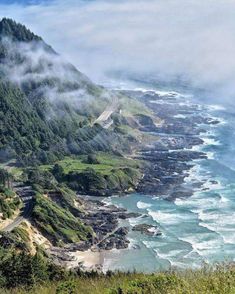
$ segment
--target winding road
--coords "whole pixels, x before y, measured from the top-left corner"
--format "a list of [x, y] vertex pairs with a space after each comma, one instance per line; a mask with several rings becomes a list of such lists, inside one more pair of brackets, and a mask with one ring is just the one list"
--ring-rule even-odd
[[118, 108], [119, 103], [118, 100], [117, 96], [113, 94], [111, 94], [111, 102], [100, 115], [94, 122], [94, 124], [97, 123], [101, 124], [104, 128], [108, 128], [112, 125], [113, 121], [111, 120], [109, 120], [111, 116]]
[[[31, 186], [27, 186], [22, 183], [17, 183], [17, 182], [13, 184], [13, 189], [19, 196], [24, 204], [21, 212], [12, 222], [2, 229], [2, 231], [6, 232], [10, 232], [11, 231], [18, 226], [25, 220], [31, 216], [33, 208], [33, 204], [34, 192]], [[94, 122], [94, 123], [98, 123], [103, 126], [102, 127], [107, 129], [111, 126], [113, 122], [110, 118], [113, 113], [118, 109], [118, 105], [119, 105], [117, 96], [111, 93], [111, 102]], [[103, 240], [105, 239], [115, 232], [116, 230], [106, 236]]]
[[2, 231], [6, 232], [10, 232], [11, 231], [18, 226], [25, 220], [31, 216], [33, 208], [33, 199], [35, 194], [31, 186], [27, 186], [22, 183], [13, 183], [13, 189], [15, 192], [21, 199], [23, 203], [23, 207], [20, 214], [15, 218], [12, 222], [2, 229]]

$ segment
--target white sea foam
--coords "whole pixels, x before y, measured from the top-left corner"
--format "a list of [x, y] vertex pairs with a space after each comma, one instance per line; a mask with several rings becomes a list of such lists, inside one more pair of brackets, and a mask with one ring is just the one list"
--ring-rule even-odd
[[214, 152], [206, 152], [207, 158], [211, 160], [215, 159], [215, 155]]
[[149, 102], [153, 104], [161, 104], [168, 105], [166, 104], [170, 105], [172, 103], [168, 102], [167, 103], [164, 99], [158, 100], [160, 99], [156, 100], [150, 100]]
[[150, 208], [152, 205], [149, 203], [147, 203], [140, 201], [137, 202], [137, 206], [139, 209], [143, 209]]
[[156, 200], [158, 200], [162, 197], [158, 196], [155, 196], [151, 199]]
[[135, 248], [135, 247], [137, 244], [136, 240], [129, 238], [128, 237], [129, 243], [130, 241], [128, 248], [131, 248], [129, 249]]
[[215, 198], [204, 198], [192, 196], [193, 197], [182, 199], [179, 198], [175, 200], [175, 203], [177, 206], [192, 207], [191, 210], [192, 212], [197, 213], [202, 210], [201, 209], [203, 206], [204, 210], [206, 208], [215, 208], [219, 206], [220, 204], [220, 198], [219, 200]]
[[178, 114], [173, 116], [175, 117], [173, 118], [180, 118], [184, 119], [188, 117], [186, 115]]
[[166, 211], [165, 212], [159, 211], [152, 211], [148, 209], [148, 213], [152, 218], [155, 221], [161, 224], [168, 225], [175, 225], [181, 223], [190, 219], [190, 215], [186, 215], [174, 213], [175, 211], [176, 210]]
[[222, 226], [215, 224], [217, 223], [211, 223], [201, 222], [198, 224], [202, 227], [206, 228], [211, 231], [216, 232], [222, 239], [224, 244], [229, 244], [234, 245], [235, 243], [235, 228], [229, 228], [225, 226], [227, 225]]
[[[223, 125], [227, 123], [227, 121], [221, 117], [210, 116], [211, 122], [216, 121], [218, 121], [220, 125], [222, 124]], [[216, 124], [214, 125], [210, 125], [212, 128], [214, 126], [215, 127], [218, 125]]]
[[139, 223], [139, 222], [138, 218], [129, 218], [129, 224], [133, 227]]
[[154, 235], [154, 236], [158, 234], [160, 231], [158, 228], [152, 227], [153, 228], [149, 228], [148, 231], [155, 234]]
[[106, 198], [101, 201], [102, 202], [106, 205], [104, 206], [107, 206], [112, 204], [112, 202], [111, 198]]
[[[234, 223], [235, 216], [235, 212], [231, 212], [227, 211], [227, 213], [222, 209], [220, 210], [214, 210], [213, 212], [203, 211], [199, 212], [199, 219], [204, 222], [211, 222], [211, 224], [218, 228], [223, 228], [227, 226], [225, 225], [230, 225]], [[234, 226], [233, 230], [235, 231], [235, 223]]]
[[221, 143], [213, 138], [209, 137], [202, 137], [200, 138], [204, 141], [204, 145], [209, 145], [216, 146], [221, 145]]
[[[198, 253], [200, 256], [207, 255], [208, 252], [206, 251], [214, 250], [212, 251], [216, 250], [216, 251], [220, 249], [222, 244], [220, 239], [218, 238], [216, 238], [208, 239], [209, 235], [206, 233], [199, 233], [201, 234], [190, 235], [192, 236], [181, 237], [178, 239], [184, 242], [186, 242], [190, 244], [194, 252]], [[188, 255], [184, 257], [189, 257], [189, 255]]]
[[[202, 189], [211, 190], [220, 190], [224, 188], [224, 186], [220, 183], [222, 182], [216, 181], [214, 182], [210, 179], [209, 179], [202, 185]], [[220, 200], [221, 202], [221, 199]]]
[[202, 181], [204, 177], [202, 175], [202, 170], [200, 166], [198, 165], [196, 165], [192, 167], [189, 171], [189, 175], [185, 178], [185, 182], [188, 183], [190, 183], [194, 181], [198, 181], [198, 182]]
[[151, 249], [155, 247], [156, 247], [156, 242], [154, 241], [143, 241], [143, 244], [147, 247], [145, 248]]
[[225, 203], [230, 202], [230, 200], [223, 195], [221, 195], [221, 197], [220, 202]]
[[222, 111], [227, 109], [223, 106], [221, 105], [220, 105], [209, 105], [208, 108], [209, 110], [214, 111]]
[[154, 250], [158, 258], [162, 259], [163, 260], [167, 260], [169, 262], [171, 266], [180, 267], [178, 268], [183, 268], [187, 265], [185, 263], [177, 261], [177, 256], [178, 256], [184, 252], [183, 250], [172, 250], [166, 253], [160, 252], [160, 250], [155, 248]]
[[[155, 94], [159, 96], [160, 97], [166, 97], [183, 98], [190, 98], [194, 96], [190, 94], [186, 94], [180, 93], [176, 91], [166, 91], [153, 89], [149, 89], [138, 87], [133, 89], [128, 89], [131, 90], [136, 91], [144, 93], [149, 93], [149, 94], [153, 93], [153, 95]], [[127, 90], [126, 88], [125, 90]]]
[[234, 245], [235, 243], [235, 233], [234, 235], [235, 230], [232, 230], [228, 232], [223, 232], [222, 237], [224, 241], [225, 244], [229, 244]]
[[227, 213], [219, 211], [215, 211], [210, 213], [206, 212], [202, 212], [198, 215], [200, 220], [199, 225], [208, 229], [215, 232], [221, 236], [224, 241], [225, 244], [235, 244], [235, 225], [233, 225], [233, 221], [235, 217], [235, 212], [231, 213], [227, 212]]
[[203, 145], [195, 145], [190, 149], [193, 151], [201, 151], [203, 147]]

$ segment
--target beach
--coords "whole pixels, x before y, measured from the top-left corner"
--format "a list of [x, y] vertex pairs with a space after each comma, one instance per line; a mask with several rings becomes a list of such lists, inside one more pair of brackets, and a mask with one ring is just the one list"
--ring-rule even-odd
[[78, 266], [78, 265], [82, 267], [84, 270], [88, 270], [89, 271], [93, 269], [95, 270], [99, 269], [101, 270], [103, 265], [105, 252], [103, 251], [93, 251], [89, 249], [89, 250], [82, 252], [84, 251], [80, 251], [72, 252], [69, 254], [73, 259], [73, 260], [68, 262], [67, 265], [68, 268], [74, 268]]

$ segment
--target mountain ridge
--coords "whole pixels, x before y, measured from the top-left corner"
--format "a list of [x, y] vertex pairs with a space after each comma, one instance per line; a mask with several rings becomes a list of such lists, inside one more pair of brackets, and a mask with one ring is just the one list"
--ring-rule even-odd
[[[0, 80], [2, 93], [0, 116], [5, 118], [0, 123], [1, 144], [0, 149], [0, 154], [7, 150], [11, 150], [12, 155], [19, 157], [21, 162], [29, 163], [44, 162], [51, 162], [67, 154], [84, 152], [85, 149], [94, 149], [94, 139], [98, 133], [106, 137], [110, 135], [108, 131], [103, 130], [98, 125], [92, 126], [89, 122], [96, 119], [109, 102], [110, 96], [109, 92], [103, 88], [94, 84], [71, 64], [65, 61], [48, 45], [44, 42], [42, 38], [34, 34], [24, 26], [4, 17], [0, 23]], [[36, 124], [42, 127], [41, 135], [34, 131], [33, 122], [22, 120], [17, 122], [14, 118], [11, 122], [12, 113], [19, 112], [19, 118], [25, 117], [23, 106], [30, 105], [25, 108], [31, 112]], [[99, 143], [97, 149], [104, 148]], [[20, 104], [17, 104], [17, 94], [19, 98]], [[81, 143], [81, 131], [83, 138]], [[12, 133], [11, 139], [8, 134]], [[20, 127], [20, 133], [18, 123]]]

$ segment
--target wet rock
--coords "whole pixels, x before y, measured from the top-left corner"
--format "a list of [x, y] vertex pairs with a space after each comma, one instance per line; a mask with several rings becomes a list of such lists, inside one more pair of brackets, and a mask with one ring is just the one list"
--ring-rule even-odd
[[71, 251], [86, 251], [90, 248], [91, 244], [90, 242], [86, 241], [81, 241], [83, 242], [69, 244], [64, 247], [65, 250], [73, 252]]
[[158, 236], [162, 235], [162, 234], [158, 227], [156, 226], [151, 225], [147, 224], [137, 224], [139, 225], [135, 225], [132, 229], [133, 231], [137, 231], [143, 233], [141, 234], [145, 234], [149, 236]]
[[141, 215], [140, 213], [136, 213], [132, 212], [128, 213], [127, 212], [125, 213], [118, 213], [118, 218], [122, 219], [135, 218], [140, 217]]

